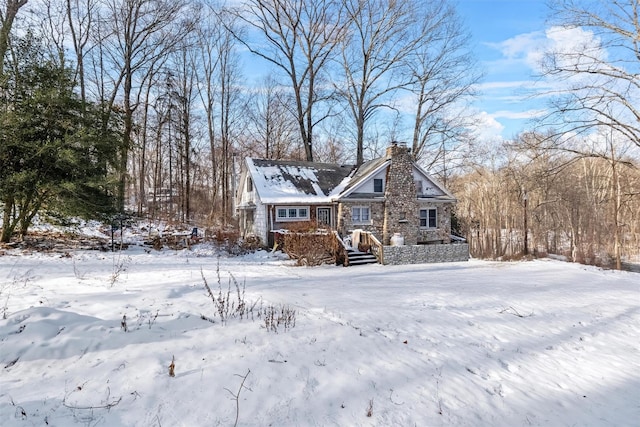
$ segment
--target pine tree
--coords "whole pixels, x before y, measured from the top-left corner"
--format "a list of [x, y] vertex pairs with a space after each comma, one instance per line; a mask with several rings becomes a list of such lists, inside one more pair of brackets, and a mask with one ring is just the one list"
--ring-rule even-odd
[[98, 108], [92, 105], [84, 105], [74, 90], [75, 86], [71, 71], [56, 62], [55, 57], [48, 57], [37, 40], [28, 34], [14, 49], [13, 61], [5, 70], [5, 79], [0, 90], [0, 162], [3, 166], [0, 172], [0, 198], [2, 202], [3, 216], [1, 241], [8, 242], [18, 227], [21, 235], [25, 235], [35, 215], [42, 210], [86, 217], [93, 217], [111, 210], [113, 206], [109, 174], [114, 157], [115, 140], [117, 133], [113, 126], [106, 131], [102, 127]]

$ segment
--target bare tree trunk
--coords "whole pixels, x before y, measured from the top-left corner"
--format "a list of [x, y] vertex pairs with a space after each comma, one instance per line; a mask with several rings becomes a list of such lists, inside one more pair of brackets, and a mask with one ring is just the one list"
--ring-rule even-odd
[[344, 83], [335, 88], [346, 103], [348, 112], [352, 119], [356, 130], [356, 164], [364, 163], [365, 129], [367, 122], [382, 108], [394, 108], [392, 101], [393, 95], [401, 88], [407, 88], [412, 79], [401, 72], [406, 59], [415, 52], [415, 47], [425, 40], [416, 27], [420, 20], [416, 8], [416, 3], [411, 0], [402, 0], [390, 2], [386, 0], [344, 0], [345, 12], [349, 25], [349, 36], [343, 39], [341, 63]]
[[[111, 0], [108, 4], [110, 16], [103, 21], [112, 25], [109, 49], [105, 52], [109, 57], [112, 67], [118, 71], [118, 76], [114, 83], [108, 105], [108, 113], [112, 110], [121, 85], [124, 122], [123, 131], [123, 139], [118, 151], [117, 172], [119, 176], [117, 187], [117, 209], [122, 212], [125, 206], [126, 189], [128, 180], [127, 167], [133, 142], [134, 113], [139, 104], [140, 91], [149, 77], [149, 71], [157, 61], [167, 56], [179, 41], [188, 31], [173, 25], [184, 3], [180, 2], [167, 3], [156, 0]], [[139, 83], [134, 91], [134, 79]]]
[[2, 233], [0, 237], [0, 242], [5, 243], [9, 243], [15, 229], [17, 222], [12, 217], [13, 212], [14, 214], [15, 203], [13, 195], [9, 193], [3, 198], [3, 218]]
[[0, 14], [0, 76], [4, 75], [4, 60], [9, 44], [9, 37], [14, 20], [20, 8], [21, 8], [27, 4], [28, 0], [7, 0], [6, 8], [3, 14]]
[[80, 87], [80, 95], [83, 102], [87, 102], [86, 87], [85, 64], [85, 57], [87, 44], [90, 40], [90, 34], [93, 28], [95, 16], [94, 10], [97, 6], [95, 0], [84, 0], [84, 4], [81, 6], [82, 0], [66, 0], [66, 9], [69, 29], [71, 34], [73, 46], [76, 58], [76, 65], [78, 82]]
[[611, 187], [612, 191], [613, 211], [614, 243], [614, 250], [615, 266], [617, 270], [622, 270], [621, 249], [621, 232], [620, 217], [622, 201], [622, 192], [620, 178], [618, 175], [618, 171], [616, 159], [616, 155], [613, 142], [612, 140], [610, 145], [612, 178], [612, 183]]
[[328, 117], [329, 111], [318, 113], [320, 102], [329, 100], [331, 96], [320, 89], [329, 86], [317, 84], [321, 77], [346, 29], [339, 1], [329, 0], [246, 0], [246, 8], [238, 10], [236, 16], [258, 32], [266, 41], [266, 45], [255, 45], [233, 28], [229, 30], [253, 53], [276, 66], [289, 79], [294, 96], [294, 104], [291, 109], [295, 115], [307, 161], [314, 161], [313, 132], [316, 125]]
[[[413, 129], [412, 154], [416, 162], [428, 156], [429, 167], [438, 159], [438, 148], [446, 149], [450, 146], [456, 145], [467, 139], [466, 130], [473, 122], [472, 117], [462, 113], [453, 114], [450, 107], [463, 102], [474, 95], [473, 87], [480, 77], [474, 66], [475, 61], [469, 46], [469, 36], [462, 26], [454, 7], [447, 2], [424, 2], [419, 7], [421, 19], [418, 24], [420, 41], [404, 61], [411, 77], [411, 84], [407, 87], [415, 97], [416, 110]], [[435, 155], [428, 152], [430, 149], [436, 151]]]
[[238, 114], [237, 107], [239, 98], [238, 82], [241, 77], [238, 65], [238, 59], [234, 40], [230, 34], [224, 34], [218, 41], [217, 51], [219, 58], [219, 86], [220, 136], [221, 148], [220, 152], [221, 158], [221, 175], [222, 219], [223, 225], [228, 225], [234, 215], [233, 208], [233, 191], [235, 178], [233, 171], [235, 156], [234, 137], [238, 123], [237, 118]]

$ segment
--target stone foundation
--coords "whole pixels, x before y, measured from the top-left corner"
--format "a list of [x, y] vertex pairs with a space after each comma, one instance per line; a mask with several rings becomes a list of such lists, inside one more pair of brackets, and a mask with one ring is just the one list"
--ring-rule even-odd
[[432, 263], [469, 261], [469, 246], [466, 244], [446, 244], [424, 245], [385, 246], [383, 249], [383, 260], [385, 265], [392, 265]]

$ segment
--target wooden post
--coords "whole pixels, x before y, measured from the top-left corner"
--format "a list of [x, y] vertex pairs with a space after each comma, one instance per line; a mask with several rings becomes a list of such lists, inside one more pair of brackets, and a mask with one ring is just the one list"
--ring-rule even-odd
[[529, 251], [528, 250], [528, 217], [527, 212], [528, 196], [526, 190], [524, 190], [523, 198], [524, 206], [524, 249], [523, 251], [524, 255], [528, 255]]

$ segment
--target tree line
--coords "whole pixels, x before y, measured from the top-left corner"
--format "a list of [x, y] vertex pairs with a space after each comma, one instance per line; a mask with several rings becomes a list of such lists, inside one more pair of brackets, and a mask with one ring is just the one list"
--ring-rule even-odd
[[461, 202], [456, 216], [476, 255], [499, 256], [526, 251], [525, 240], [533, 249], [552, 252], [568, 247], [572, 257], [605, 251], [618, 260], [631, 253], [638, 240], [637, 178], [640, 138], [638, 71], [638, 21], [636, 0], [590, 1], [556, 0], [549, 4], [558, 28], [585, 28], [597, 35], [597, 43], [579, 51], [563, 50], [548, 52], [541, 62], [541, 79], [559, 84], [539, 90], [549, 106], [531, 129], [507, 141], [496, 141], [499, 150], [486, 150], [473, 133], [478, 121], [469, 107], [483, 74], [475, 61], [469, 35], [452, 2], [420, 2], [409, 0], [245, 0], [228, 4], [200, 0], [2, 0], [0, 15], [0, 75], [2, 106], [0, 193], [3, 212], [3, 241], [26, 231], [37, 210], [74, 214], [108, 215], [128, 209], [151, 218], [225, 226], [233, 223], [235, 178], [240, 161], [244, 156], [360, 164], [380, 154], [391, 139], [409, 141], [414, 158], [452, 187]]
[[[186, 221], [196, 218], [228, 224], [233, 218], [234, 173], [239, 159], [248, 156], [361, 163], [379, 152], [398, 127], [399, 116], [407, 113], [401, 99], [411, 98], [413, 151], [416, 158], [427, 157], [428, 149], [444, 136], [461, 139], [468, 116], [448, 113], [470, 97], [478, 77], [467, 42], [468, 38], [451, 3], [377, 0], [248, 0], [234, 7], [205, 0], [4, 0], [0, 49], [6, 65], [2, 80], [8, 82], [22, 64], [18, 51], [26, 30], [40, 45], [50, 71], [66, 70], [71, 78], [54, 84], [67, 86], [83, 105], [94, 104], [100, 112], [101, 129], [114, 128], [118, 133], [102, 184], [105, 195], [113, 197], [116, 212], [132, 207], [137, 213]], [[246, 51], [254, 56], [249, 65], [270, 69], [258, 84], [247, 84]], [[12, 217], [27, 209], [4, 203], [5, 216]], [[8, 153], [7, 162], [17, 164], [21, 156]], [[19, 99], [4, 104], [10, 111]], [[8, 184], [2, 187], [7, 194], [12, 191]]]
[[[545, 84], [533, 94], [545, 98], [547, 109], [534, 122], [532, 131], [524, 132], [503, 144], [501, 160], [488, 168], [475, 168], [463, 177], [465, 192], [469, 195], [464, 202], [467, 213], [463, 217], [474, 254], [495, 257], [528, 253], [529, 235], [533, 240], [532, 250], [566, 255], [568, 259], [621, 268], [623, 258], [639, 260], [640, 240], [638, 236], [640, 136], [640, 44], [640, 22], [637, 0], [555, 0], [549, 2], [552, 30], [574, 36], [584, 30], [592, 39], [573, 45], [563, 45], [547, 50], [541, 59], [539, 79]], [[473, 195], [468, 194], [474, 185], [479, 191]], [[480, 214], [486, 210], [492, 214]]]
[[474, 166], [471, 170], [450, 180], [451, 188], [460, 199], [457, 213], [460, 231], [468, 239], [471, 253], [476, 257], [511, 259], [529, 255], [559, 254], [575, 262], [621, 268], [622, 259], [638, 259], [640, 252], [640, 171], [635, 160], [622, 153], [617, 157], [579, 155], [562, 151], [549, 152], [536, 147], [549, 136], [533, 134], [524, 134], [495, 154], [503, 160]]

